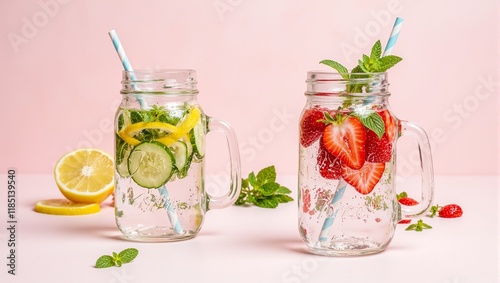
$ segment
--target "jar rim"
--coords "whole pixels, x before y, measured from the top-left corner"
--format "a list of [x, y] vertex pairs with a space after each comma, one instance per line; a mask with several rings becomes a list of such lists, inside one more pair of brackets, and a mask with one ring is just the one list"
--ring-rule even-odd
[[196, 71], [193, 69], [165, 69], [160, 68], [156, 69], [138, 69], [131, 71], [122, 70], [122, 87], [121, 94], [136, 93], [143, 93], [184, 94], [198, 94], [197, 88]]
[[307, 88], [306, 95], [309, 96], [319, 95], [324, 96], [371, 96], [375, 95], [382, 96], [386, 96], [390, 95], [388, 89], [389, 85], [387, 72], [361, 73], [350, 73], [342, 74], [335, 71], [314, 70], [307, 72], [307, 80], [306, 78]]

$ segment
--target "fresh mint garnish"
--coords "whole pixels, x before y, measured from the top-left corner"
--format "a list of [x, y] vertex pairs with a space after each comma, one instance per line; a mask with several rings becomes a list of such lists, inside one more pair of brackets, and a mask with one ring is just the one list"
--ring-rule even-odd
[[253, 172], [250, 173], [247, 179], [242, 179], [242, 188], [239, 197], [235, 203], [235, 205], [239, 205], [252, 204], [264, 208], [276, 208], [281, 203], [285, 203], [293, 201], [293, 198], [287, 195], [292, 191], [276, 182], [276, 171], [274, 166], [269, 166], [259, 171], [257, 175]]
[[[372, 73], [385, 72], [403, 59], [401, 57], [390, 55], [383, 56], [380, 40], [378, 40], [373, 46], [370, 53], [370, 56], [363, 54], [361, 59], [358, 61], [358, 65], [354, 67], [350, 73], [349, 73], [347, 68], [339, 62], [332, 60], [323, 60], [319, 62], [334, 69], [346, 80], [360, 78], [369, 78]], [[368, 109], [367, 113], [356, 113], [352, 116], [356, 116], [362, 123], [365, 127], [376, 133], [379, 138], [382, 138], [385, 131], [385, 126], [382, 117], [377, 113], [371, 109]], [[366, 83], [355, 82], [346, 85], [346, 93], [361, 93], [365, 87], [366, 92], [370, 92], [370, 86]], [[347, 97], [343, 107], [346, 108], [352, 105], [352, 97]]]
[[408, 226], [405, 230], [409, 231], [412, 230], [418, 231], [419, 232], [424, 230], [422, 229], [430, 229], [433, 227], [423, 222], [421, 219], [417, 221], [417, 224], [412, 224]]
[[108, 255], [104, 255], [98, 258], [95, 264], [96, 269], [97, 268], [105, 268], [115, 266], [120, 267], [123, 265], [122, 264], [131, 262], [132, 260], [136, 258], [138, 254], [138, 250], [134, 248], [129, 248], [122, 251], [118, 254], [115, 252], [112, 253], [112, 256]]

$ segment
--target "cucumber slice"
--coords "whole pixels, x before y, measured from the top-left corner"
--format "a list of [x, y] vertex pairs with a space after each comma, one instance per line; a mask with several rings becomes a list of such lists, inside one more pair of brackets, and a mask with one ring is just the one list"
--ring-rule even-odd
[[177, 141], [172, 144], [168, 146], [172, 153], [173, 153], [175, 160], [175, 164], [176, 168], [180, 171], [183, 170], [186, 165], [188, 157], [188, 151], [186, 143], [185, 143], [181, 141]]
[[198, 122], [190, 132], [190, 138], [192, 145], [193, 145], [196, 156], [199, 159], [203, 159], [203, 158], [205, 154], [205, 126], [204, 119], [200, 119]]
[[178, 167], [177, 176], [180, 180], [181, 179], [187, 176], [188, 171], [190, 167], [193, 156], [193, 147], [190, 142], [188, 137], [186, 136], [180, 139], [183, 140], [179, 142], [182, 142], [185, 146], [186, 144], [186, 157], [185, 164], [182, 169]]
[[148, 142], [143, 142], [136, 146], [132, 150], [128, 159], [128, 170], [134, 181], [143, 188], [158, 188], [165, 184], [171, 177], [173, 173], [175, 160], [172, 153], [168, 147], [156, 141], [146, 141]]

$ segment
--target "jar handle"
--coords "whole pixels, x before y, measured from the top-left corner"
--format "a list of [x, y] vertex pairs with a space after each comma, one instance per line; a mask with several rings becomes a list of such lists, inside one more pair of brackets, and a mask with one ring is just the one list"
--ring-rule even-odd
[[238, 142], [234, 131], [228, 123], [212, 117], [207, 117], [208, 122], [207, 125], [207, 132], [218, 131], [223, 133], [226, 138], [229, 151], [230, 171], [230, 185], [229, 190], [225, 195], [219, 196], [215, 196], [208, 193], [208, 210], [224, 208], [234, 204], [238, 198], [241, 190], [241, 166]]
[[401, 129], [400, 134], [402, 136], [412, 136], [417, 142], [419, 151], [421, 174], [421, 186], [422, 192], [421, 202], [416, 206], [406, 207], [401, 209], [405, 216], [416, 216], [421, 214], [428, 210], [432, 204], [434, 192], [434, 177], [432, 157], [430, 142], [426, 133], [421, 127], [407, 121], [400, 120]]

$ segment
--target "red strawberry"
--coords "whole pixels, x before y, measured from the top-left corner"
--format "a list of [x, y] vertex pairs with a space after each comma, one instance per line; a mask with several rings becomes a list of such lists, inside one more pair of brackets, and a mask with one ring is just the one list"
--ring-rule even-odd
[[389, 139], [387, 133], [384, 133], [380, 139], [375, 132], [367, 128], [366, 129], [365, 157], [366, 161], [376, 163], [382, 163], [389, 162], [392, 157], [392, 143]]
[[391, 115], [391, 114], [388, 110], [384, 110], [377, 113], [382, 117], [385, 127], [385, 133], [387, 133], [388, 140], [391, 142], [394, 140], [394, 137], [396, 133], [396, 123], [394, 119]]
[[345, 181], [356, 189], [360, 194], [367, 195], [374, 189], [376, 185], [379, 181], [382, 176], [385, 169], [385, 163], [377, 163], [365, 162], [361, 169], [357, 170], [352, 169], [347, 166], [342, 165], [342, 176]]
[[459, 205], [455, 204], [450, 204], [442, 207], [439, 211], [439, 216], [445, 218], [452, 218], [461, 217], [463, 213], [462, 209]]
[[342, 162], [344, 164], [353, 169], [360, 169], [365, 162], [365, 145], [366, 135], [363, 124], [356, 118], [339, 114], [333, 118], [329, 115], [326, 115], [328, 125], [323, 132], [323, 142], [326, 149], [332, 154], [338, 157]]
[[418, 202], [412, 198], [408, 197], [403, 197], [398, 200], [402, 205], [409, 206], [414, 206], [419, 204], [419, 202]]
[[398, 224], [407, 224], [411, 223], [411, 219], [403, 219], [399, 221]]
[[300, 141], [302, 146], [308, 147], [312, 144], [317, 140], [318, 140], [326, 126], [324, 122], [320, 121], [324, 119], [323, 109], [318, 108], [320, 107], [316, 107], [311, 109], [305, 110], [304, 114], [302, 115], [302, 119], [300, 123]]
[[327, 179], [341, 179], [341, 160], [337, 157], [328, 152], [324, 146], [322, 139], [321, 138], [318, 152], [317, 161], [318, 168], [321, 176]]

